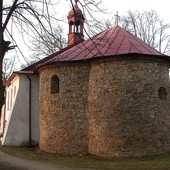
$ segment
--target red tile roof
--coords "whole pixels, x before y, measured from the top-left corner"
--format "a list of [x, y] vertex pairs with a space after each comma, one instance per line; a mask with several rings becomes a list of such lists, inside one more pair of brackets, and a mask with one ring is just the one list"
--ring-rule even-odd
[[24, 72], [33, 71], [39, 66], [52, 63], [54, 62], [65, 61], [74, 61], [92, 59], [101, 57], [118, 56], [125, 54], [139, 54], [157, 56], [166, 56], [144, 42], [130, 33], [119, 26], [115, 26], [115, 27], [108, 29], [104, 32], [100, 33], [92, 38], [84, 41], [78, 44], [69, 46], [64, 49], [57, 52], [34, 64], [20, 71]]

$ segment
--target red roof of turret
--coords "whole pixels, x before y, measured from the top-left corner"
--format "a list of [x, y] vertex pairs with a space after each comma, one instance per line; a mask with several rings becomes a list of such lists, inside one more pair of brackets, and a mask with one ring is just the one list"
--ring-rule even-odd
[[77, 4], [76, 3], [71, 11], [69, 11], [68, 16], [68, 18], [70, 18], [74, 16], [82, 18], [84, 18], [84, 16], [82, 12], [79, 8]]

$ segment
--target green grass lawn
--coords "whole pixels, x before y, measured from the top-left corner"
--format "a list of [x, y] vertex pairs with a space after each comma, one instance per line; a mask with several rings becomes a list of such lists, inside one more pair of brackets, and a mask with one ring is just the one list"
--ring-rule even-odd
[[64, 155], [46, 153], [41, 151], [36, 147], [2, 147], [1, 145], [0, 149], [1, 151], [10, 155], [11, 155], [25, 159], [34, 160], [59, 164], [59, 165], [63, 165], [75, 167], [88, 168], [102, 169], [113, 170], [166, 170], [170, 169], [170, 153], [163, 155], [154, 156], [138, 158], [128, 158], [102, 159], [91, 155], [81, 156], [62, 156]]

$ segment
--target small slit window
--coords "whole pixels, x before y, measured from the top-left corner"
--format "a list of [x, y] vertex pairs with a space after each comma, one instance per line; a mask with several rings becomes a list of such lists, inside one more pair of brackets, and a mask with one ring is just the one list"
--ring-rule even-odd
[[54, 75], [53, 77], [52, 75], [51, 82], [51, 94], [59, 93], [59, 80], [58, 76]]
[[159, 98], [162, 100], [167, 100], [167, 92], [165, 88], [164, 87], [160, 87], [158, 91]]
[[69, 24], [69, 33], [75, 32], [74, 31], [73, 27], [74, 23], [72, 20]]

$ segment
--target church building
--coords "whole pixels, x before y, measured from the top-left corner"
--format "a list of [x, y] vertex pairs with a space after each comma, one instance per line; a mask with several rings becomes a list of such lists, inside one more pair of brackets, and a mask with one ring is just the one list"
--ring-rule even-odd
[[169, 76], [170, 58], [151, 47], [138, 38], [119, 26], [115, 26], [104, 31], [87, 40], [84, 40], [84, 15], [75, 2], [74, 8], [68, 13], [68, 20], [69, 30], [67, 47], [17, 72], [14, 72], [9, 79], [6, 89], [6, 101], [1, 120], [3, 126], [2, 131], [2, 145], [11, 146], [33, 145], [39, 143], [40, 149], [47, 152], [72, 155], [87, 154], [89, 153], [101, 157], [126, 157], [130, 156], [137, 157], [165, 153], [170, 151], [170, 87]]

